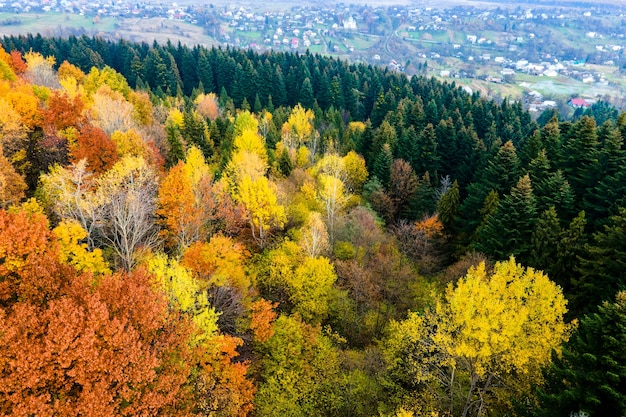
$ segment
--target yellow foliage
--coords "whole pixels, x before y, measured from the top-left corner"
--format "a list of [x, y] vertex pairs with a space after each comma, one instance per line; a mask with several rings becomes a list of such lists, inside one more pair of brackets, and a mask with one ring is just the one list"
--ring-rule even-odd
[[332, 293], [333, 285], [337, 278], [333, 266], [327, 258], [323, 257], [306, 257], [303, 263], [299, 264], [292, 275], [287, 275], [287, 285], [289, 289], [290, 298], [294, 304], [294, 310], [299, 313], [304, 320], [308, 322], [318, 323], [325, 319], [328, 313], [329, 303]]
[[296, 149], [308, 142], [313, 131], [313, 127], [314, 113], [309, 109], [304, 109], [299, 103], [292, 111], [287, 121], [283, 124], [282, 131], [283, 140], [287, 147]]
[[221, 235], [214, 235], [208, 243], [204, 242], [197, 242], [188, 248], [183, 255], [183, 264], [193, 270], [201, 278], [203, 282], [209, 286], [229, 286], [235, 288], [243, 295], [247, 294], [250, 287], [250, 281], [244, 269], [244, 263], [248, 253], [243, 246], [229, 237]]
[[200, 331], [194, 339], [194, 344], [198, 346], [217, 335], [218, 331], [217, 321], [219, 314], [211, 307], [203, 286], [195, 279], [190, 271], [182, 266], [175, 260], [169, 259], [163, 254], [155, 254], [148, 257], [145, 262], [150, 272], [154, 275], [156, 280], [155, 284], [168, 296], [171, 308], [176, 309], [190, 316]]
[[65, 78], [61, 78], [59, 82], [68, 96], [72, 99], [79, 95], [85, 95], [84, 87], [78, 83], [77, 79], [70, 76]]
[[346, 175], [346, 183], [348, 187], [352, 192], [359, 193], [361, 192], [363, 186], [368, 178], [368, 172], [364, 158], [360, 155], [353, 151], [350, 151], [347, 155], [342, 158], [343, 165]]
[[129, 102], [133, 105], [134, 109], [133, 114], [134, 120], [139, 124], [143, 126], [150, 126], [153, 122], [153, 106], [150, 97], [147, 93], [143, 92], [139, 92], [131, 91], [128, 98]]
[[262, 137], [254, 130], [248, 129], [244, 129], [239, 135], [235, 136], [233, 143], [233, 147], [235, 151], [241, 151], [253, 153], [259, 156], [262, 160], [267, 161], [267, 154], [264, 142]]
[[92, 251], [89, 251], [86, 243], [79, 243], [87, 237], [87, 233], [78, 222], [71, 220], [63, 220], [57, 227], [53, 229], [53, 234], [57, 237], [60, 247], [59, 256], [61, 262], [73, 266], [80, 272], [91, 272], [94, 276], [112, 273], [107, 263], [104, 259], [101, 249], [97, 248]]
[[235, 199], [243, 178], [248, 177], [253, 180], [265, 176], [268, 168], [267, 162], [261, 158], [258, 154], [246, 151], [239, 151], [234, 154], [225, 169], [222, 177], [222, 181], [226, 189]]
[[0, 79], [4, 80], [13, 81], [17, 78], [13, 70], [10, 65], [6, 62], [4, 60], [0, 59]]
[[434, 340], [453, 357], [464, 357], [474, 363], [476, 373], [481, 376], [495, 365], [503, 371], [527, 373], [531, 370], [535, 371], [549, 362], [552, 350], [559, 350], [561, 345], [569, 336], [572, 327], [563, 321], [567, 303], [561, 291], [543, 272], [523, 267], [512, 259], [496, 263], [492, 276], [487, 276], [484, 261], [477, 267], [470, 268], [466, 276], [458, 281], [456, 287], [450, 285], [446, 291], [446, 301], [437, 305], [437, 315], [443, 319]]
[[204, 177], [211, 177], [211, 170], [205, 159], [201, 150], [195, 146], [191, 146], [188, 150], [186, 154], [185, 169], [193, 187], [196, 187]]
[[240, 202], [245, 206], [248, 213], [249, 221], [254, 238], [263, 243], [273, 227], [282, 228], [286, 220], [285, 210], [283, 206], [278, 204], [275, 187], [267, 178], [262, 176], [255, 179], [247, 175], [241, 179], [236, 197], [236, 200]]
[[19, 114], [21, 123], [28, 127], [33, 127], [39, 123], [40, 119], [39, 104], [39, 100], [33, 93], [32, 88], [20, 88], [6, 94], [5, 98], [11, 105], [14, 111]]
[[54, 56], [44, 57], [41, 53], [37, 52], [29, 51], [24, 54], [23, 57], [29, 69], [32, 69], [39, 66], [43, 66], [52, 68], [56, 62]]
[[472, 268], [454, 285], [449, 285], [442, 300], [434, 308], [421, 313], [411, 312], [404, 322], [392, 322], [383, 350], [389, 369], [389, 373], [395, 379], [411, 384], [426, 384], [441, 409], [454, 407], [459, 415], [465, 415], [478, 407], [490, 415], [491, 408], [500, 407], [498, 411], [502, 414], [511, 407], [510, 398], [525, 395], [542, 379], [541, 369], [549, 364], [553, 350], [558, 352], [569, 336], [574, 324], [564, 322], [563, 317], [566, 311], [566, 301], [559, 287], [540, 271], [523, 267], [512, 259], [496, 263], [492, 273], [488, 273], [483, 262]]
[[121, 94], [126, 100], [132, 91], [125, 78], [111, 67], [106, 66], [101, 70], [95, 67], [92, 67], [89, 73], [84, 77], [83, 84], [86, 91], [89, 95], [93, 94], [103, 86], [107, 86], [111, 90]]
[[148, 159], [150, 155], [150, 151], [140, 134], [134, 128], [123, 132], [118, 130], [114, 131], [111, 135], [111, 139], [116, 145], [117, 154], [121, 157], [126, 156], [126, 155]]
[[184, 116], [182, 112], [176, 108], [171, 108], [168, 114], [167, 121], [166, 119], [166, 124], [168, 124], [172, 126], [181, 129], [184, 125]]
[[10, 56], [0, 44], [0, 61], [4, 62], [8, 64], [12, 61], [11, 60]]
[[247, 130], [257, 133], [259, 125], [258, 121], [254, 115], [247, 110], [244, 111], [240, 111], [237, 115], [234, 122], [234, 132], [235, 136], [239, 135], [243, 132]]
[[353, 121], [348, 124], [348, 130], [351, 132], [362, 132], [364, 131], [366, 126], [365, 123], [357, 121]]
[[310, 163], [311, 159], [311, 153], [309, 149], [305, 146], [300, 146], [302, 147], [299, 147], [296, 153], [296, 166], [299, 167], [303, 168], [307, 167]]
[[57, 74], [62, 82], [65, 79], [73, 78], [76, 82], [81, 83], [84, 79], [86, 75], [81, 69], [65, 60], [59, 67]]
[[18, 205], [11, 206], [9, 209], [9, 212], [16, 213], [22, 211], [30, 215], [45, 215], [44, 209], [35, 198], [30, 198]]

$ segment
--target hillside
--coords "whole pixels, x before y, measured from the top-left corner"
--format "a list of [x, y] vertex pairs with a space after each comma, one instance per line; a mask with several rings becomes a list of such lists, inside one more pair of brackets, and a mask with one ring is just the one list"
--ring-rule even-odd
[[449, 83], [311, 53], [265, 53], [229, 48], [106, 41], [97, 37], [50, 38], [32, 35], [3, 38], [0, 54], [0, 292], [0, 409], [3, 415], [324, 416], [499, 415], [624, 414], [623, 366], [626, 202], [626, 116], [601, 101], [565, 120], [548, 110], [535, 121], [519, 102], [494, 102]]

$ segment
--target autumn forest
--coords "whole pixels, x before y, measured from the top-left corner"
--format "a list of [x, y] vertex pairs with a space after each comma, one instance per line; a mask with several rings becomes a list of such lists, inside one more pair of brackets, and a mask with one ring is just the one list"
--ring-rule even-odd
[[411, 417], [530, 416], [626, 416], [626, 116], [602, 101], [564, 121], [557, 112], [545, 112], [535, 121], [519, 102], [487, 100], [456, 85], [309, 53], [257, 53], [245, 50], [118, 42], [86, 37], [52, 38], [32, 35], [0, 38], [0, 414], [8, 416], [349, 416]]

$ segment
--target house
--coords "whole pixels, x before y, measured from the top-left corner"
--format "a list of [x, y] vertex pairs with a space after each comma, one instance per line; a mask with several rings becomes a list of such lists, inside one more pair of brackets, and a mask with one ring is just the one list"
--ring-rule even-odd
[[351, 15], [349, 18], [343, 21], [343, 28], [346, 30], [355, 30], [357, 29], [357, 25], [355, 20]]
[[571, 107], [578, 108], [586, 108], [590, 107], [590, 105], [585, 99], [581, 98], [572, 98], [568, 103]]

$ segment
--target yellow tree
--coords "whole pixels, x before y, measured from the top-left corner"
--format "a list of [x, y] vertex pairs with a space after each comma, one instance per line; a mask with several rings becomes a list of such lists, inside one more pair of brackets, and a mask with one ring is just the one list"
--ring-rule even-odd
[[326, 222], [331, 243], [334, 242], [334, 237], [335, 225], [340, 214], [347, 205], [349, 198], [342, 180], [334, 176], [325, 174], [320, 174], [318, 177], [318, 198], [321, 202], [324, 208], [326, 216]]
[[360, 155], [353, 151], [351, 151], [342, 158], [343, 166], [345, 172], [347, 188], [353, 193], [360, 194], [364, 185], [368, 178], [368, 172], [364, 158]]
[[90, 273], [94, 275], [102, 275], [111, 273], [108, 265], [104, 259], [103, 254], [101, 249], [97, 248], [89, 250], [86, 243], [81, 242], [87, 238], [87, 231], [75, 220], [71, 219], [69, 220], [63, 220], [52, 232], [57, 237], [59, 244], [59, 259], [61, 263], [68, 264], [74, 266], [77, 271]]
[[[287, 148], [293, 149], [297, 149], [302, 145], [307, 145], [313, 136], [313, 127], [314, 113], [309, 109], [305, 109], [299, 103], [292, 111], [287, 121], [283, 124], [282, 131], [282, 140]], [[312, 149], [310, 153], [315, 154], [315, 149]]]
[[424, 314], [410, 313], [406, 321], [399, 323], [393, 321], [385, 347], [391, 377], [410, 386], [426, 386], [438, 400], [439, 409], [455, 416], [481, 416], [496, 409], [500, 416], [510, 410], [512, 398], [530, 394], [532, 385], [541, 381], [541, 368], [550, 362], [552, 350], [559, 350], [561, 345], [569, 336], [572, 325], [565, 323], [566, 302], [560, 288], [540, 271], [523, 267], [511, 259], [495, 264], [493, 272], [488, 272], [484, 263], [470, 269], [465, 277], [447, 288], [444, 299]]
[[262, 268], [262, 272], [258, 277], [259, 283], [263, 290], [275, 301], [280, 302], [283, 307], [290, 306], [292, 311], [298, 313], [307, 323], [321, 323], [328, 315], [330, 302], [335, 293], [334, 287], [337, 277], [333, 266], [326, 257], [308, 257], [297, 243], [288, 240], [267, 253], [266, 263]]
[[311, 212], [308, 216], [304, 226], [301, 231], [301, 235], [299, 242], [306, 255], [312, 257], [317, 257], [327, 252], [329, 248], [329, 238], [327, 230], [320, 213], [316, 212]]
[[278, 203], [275, 187], [266, 177], [261, 177], [254, 179], [250, 176], [244, 176], [239, 185], [236, 200], [242, 203], [246, 209], [249, 223], [253, 237], [261, 247], [264, 247], [273, 228], [282, 228], [286, 221], [286, 214], [283, 206]]

